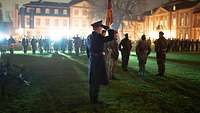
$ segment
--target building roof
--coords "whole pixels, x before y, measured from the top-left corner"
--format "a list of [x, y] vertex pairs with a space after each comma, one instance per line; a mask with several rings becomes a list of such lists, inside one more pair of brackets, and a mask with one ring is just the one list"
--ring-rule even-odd
[[85, 1], [83, 0], [72, 0], [72, 1], [68, 3], [56, 2], [42, 1], [33, 1], [29, 3], [23, 5], [25, 6], [40, 7], [60, 7], [58, 8], [64, 7], [68, 7], [73, 5], [82, 1]]
[[194, 1], [184, 0], [179, 0], [177, 1], [169, 2], [165, 4], [164, 3], [161, 7], [165, 8], [166, 10], [170, 11], [174, 10], [173, 9], [174, 4], [176, 6], [176, 10], [184, 9], [191, 8], [198, 4], [199, 2], [200, 4], [200, 1], [198, 0]]
[[146, 11], [141, 15], [144, 16], [149, 16], [150, 15], [158, 9], [159, 8], [154, 8], [154, 9], [147, 11]]
[[[200, 1], [198, 0], [191, 1], [189, 0], [174, 0], [176, 1], [169, 2], [160, 6], [161, 7], [169, 11], [172, 11], [173, 9], [174, 4], [176, 6], [176, 10], [187, 9], [187, 8], [191, 8], [195, 6], [199, 3], [200, 3]], [[160, 8], [158, 7], [156, 8], [155, 8], [151, 10], [147, 11], [142, 14], [142, 16], [148, 16], [153, 14], [151, 13], [153, 13], [158, 9]], [[200, 12], [199, 9], [197, 10], [195, 10], [194, 13], [196, 13]]]

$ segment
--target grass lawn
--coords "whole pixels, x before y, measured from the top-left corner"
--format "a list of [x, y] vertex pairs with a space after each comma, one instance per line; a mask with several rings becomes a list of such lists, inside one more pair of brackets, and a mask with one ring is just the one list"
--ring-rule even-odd
[[[136, 58], [134, 53], [132, 53], [129, 65], [129, 72], [122, 72], [120, 65], [120, 60], [117, 69], [116, 77], [120, 80], [111, 80], [109, 85], [101, 87], [101, 91], [99, 99], [105, 102], [105, 104], [96, 106], [98, 113], [200, 113], [200, 60], [199, 58], [200, 54], [176, 53], [169, 53], [167, 57], [168, 59], [166, 63], [166, 77], [163, 78], [154, 76], [157, 72], [157, 66], [155, 60], [155, 53], [151, 54], [146, 66], [146, 75], [143, 81], [137, 74], [138, 67]], [[30, 86], [21, 85], [19, 86], [12, 82], [7, 87], [7, 93], [8, 95], [0, 100], [0, 113], [94, 113], [93, 107], [90, 104], [88, 96], [87, 62], [87, 59], [85, 55], [79, 57], [67, 54], [58, 55], [26, 55], [18, 54], [10, 57], [13, 64], [24, 65], [25, 68], [24, 77], [31, 82]]]

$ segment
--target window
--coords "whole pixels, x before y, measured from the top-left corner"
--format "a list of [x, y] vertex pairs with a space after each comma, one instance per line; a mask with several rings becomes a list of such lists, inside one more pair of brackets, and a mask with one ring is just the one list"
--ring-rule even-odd
[[153, 22], [151, 22], [151, 28], [153, 31]]
[[180, 35], [180, 39], [183, 39], [183, 36], [181, 32]]
[[197, 27], [200, 27], [200, 16], [197, 21]]
[[74, 15], [77, 16], [79, 15], [79, 10], [78, 9], [74, 9]]
[[31, 9], [32, 8], [26, 8], [26, 12], [29, 13], [30, 13]]
[[184, 18], [182, 16], [181, 21], [181, 23], [180, 23], [182, 27], [184, 24]]
[[185, 26], [189, 25], [188, 24], [188, 17], [190, 16], [186, 15], [185, 16]]
[[190, 38], [189, 37], [189, 36], [186, 32], [186, 39]]
[[67, 27], [67, 19], [64, 19], [63, 22], [63, 26], [66, 27]]
[[36, 20], [36, 26], [40, 26], [41, 22], [41, 21], [38, 17]]
[[175, 28], [176, 24], [176, 20], [177, 19], [173, 18], [173, 25]]
[[41, 9], [40, 8], [36, 8], [36, 14], [40, 14], [41, 13]]
[[160, 23], [160, 25], [164, 26], [163, 25], [163, 20], [161, 20]]
[[26, 25], [29, 26], [30, 24], [30, 18], [28, 16], [26, 19]]
[[45, 19], [45, 25], [48, 26], [50, 25], [50, 20], [49, 19]]
[[50, 14], [50, 9], [46, 8], [48, 9], [45, 9], [45, 13], [48, 14]]
[[54, 14], [59, 14], [59, 10], [58, 9], [54, 9]]
[[63, 10], [63, 14], [66, 15], [67, 15], [67, 10]]
[[9, 11], [5, 11], [5, 15], [6, 19], [10, 19], [11, 15], [11, 12]]
[[166, 19], [164, 25], [167, 29], [168, 28], [167, 21]]
[[85, 16], [87, 16], [88, 12], [87, 9], [83, 9], [82, 11], [82, 15]]
[[55, 26], [59, 26], [59, 22], [58, 19], [55, 19], [54, 27]]

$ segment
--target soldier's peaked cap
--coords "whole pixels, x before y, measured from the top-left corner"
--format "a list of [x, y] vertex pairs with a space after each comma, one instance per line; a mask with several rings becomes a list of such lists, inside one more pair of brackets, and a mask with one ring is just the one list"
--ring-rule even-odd
[[102, 25], [102, 20], [95, 22], [90, 25], [93, 27], [102, 27], [103, 23]]

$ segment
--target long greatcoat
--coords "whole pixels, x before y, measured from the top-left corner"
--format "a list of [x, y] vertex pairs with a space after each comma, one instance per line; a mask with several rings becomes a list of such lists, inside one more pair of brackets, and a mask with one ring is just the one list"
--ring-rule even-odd
[[102, 35], [98, 33], [93, 31], [92, 34], [89, 35], [87, 39], [87, 53], [89, 60], [89, 83], [92, 84], [106, 85], [108, 84], [108, 80], [106, 71], [104, 55], [105, 55], [104, 48], [104, 44], [105, 40], [102, 36]]

